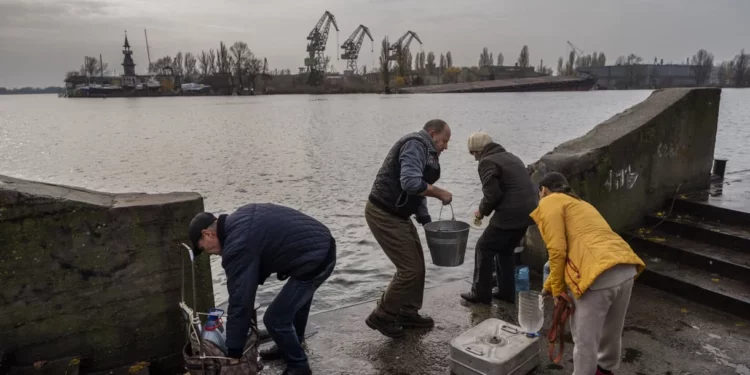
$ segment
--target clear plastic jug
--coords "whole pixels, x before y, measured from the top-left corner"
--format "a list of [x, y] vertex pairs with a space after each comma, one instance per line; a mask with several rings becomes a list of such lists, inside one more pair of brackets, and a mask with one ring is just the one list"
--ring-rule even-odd
[[529, 290], [525, 291], [521, 291], [518, 295], [518, 299], [517, 303], [518, 307], [518, 317], [519, 325], [528, 336], [536, 336], [544, 323], [543, 300], [541, 293], [537, 291]]

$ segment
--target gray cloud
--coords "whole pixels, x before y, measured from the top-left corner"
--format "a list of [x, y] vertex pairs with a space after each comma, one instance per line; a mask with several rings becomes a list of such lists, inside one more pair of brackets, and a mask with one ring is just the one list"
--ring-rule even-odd
[[[221, 39], [229, 45], [237, 40], [246, 41], [257, 55], [267, 57], [271, 68], [296, 68], [303, 63], [307, 34], [326, 8], [334, 13], [341, 29], [338, 40], [342, 42], [361, 23], [370, 27], [376, 40], [373, 53], [368, 43], [363, 48], [359, 64], [371, 66], [379, 54], [379, 42], [385, 34], [394, 40], [407, 30], [416, 31], [424, 42], [423, 50], [441, 53], [451, 50], [456, 64], [475, 65], [482, 47], [486, 46], [494, 53], [503, 52], [507, 63], [514, 62], [523, 44], [528, 44], [535, 66], [542, 59], [551, 66], [569, 51], [567, 39], [588, 52], [605, 52], [609, 60], [633, 52], [650, 61], [655, 57], [670, 61], [683, 61], [700, 48], [708, 48], [718, 60], [731, 59], [742, 48], [748, 48], [750, 2], [743, 0], [570, 0], [564, 1], [466, 0], [462, 2], [443, 0], [325, 0], [291, 1], [231, 0], [220, 2], [187, 0], [0, 0], [0, 86], [43, 85], [60, 84], [65, 71], [79, 68], [85, 55], [101, 56], [113, 67], [120, 68], [123, 33], [127, 29], [139, 71], [147, 66], [143, 29], [148, 28], [152, 58], [217, 47]], [[335, 56], [336, 34], [332, 32], [328, 46], [329, 54]], [[344, 61], [337, 61], [337, 68], [343, 71]]]

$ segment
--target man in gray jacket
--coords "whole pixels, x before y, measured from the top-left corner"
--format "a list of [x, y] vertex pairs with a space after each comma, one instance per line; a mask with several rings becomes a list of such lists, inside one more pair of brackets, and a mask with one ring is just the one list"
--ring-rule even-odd
[[431, 328], [435, 325], [432, 319], [417, 312], [422, 306], [425, 277], [425, 260], [418, 233], [410, 218], [415, 215], [418, 223], [423, 225], [431, 221], [426, 204], [426, 197], [438, 198], [445, 205], [452, 201], [451, 193], [433, 185], [440, 177], [439, 154], [446, 149], [451, 135], [451, 130], [444, 120], [430, 120], [421, 131], [404, 136], [390, 150], [375, 179], [365, 210], [365, 218], [370, 229], [383, 250], [398, 270], [378, 304], [365, 322], [368, 326], [389, 337], [397, 338], [405, 335], [403, 328]]
[[538, 193], [531, 180], [525, 165], [518, 157], [507, 151], [500, 145], [493, 142], [489, 134], [482, 132], [475, 132], [470, 137], [468, 143], [469, 152], [479, 161], [478, 170], [482, 185], [483, 196], [479, 208], [475, 215], [479, 220], [494, 213], [490, 220], [490, 224], [479, 239], [475, 249], [475, 263], [473, 283], [471, 292], [460, 294], [464, 300], [474, 303], [490, 304], [493, 296], [492, 289], [492, 280], [493, 258], [496, 257], [499, 267], [497, 276], [498, 292], [494, 296], [502, 300], [513, 303], [515, 299], [514, 251], [525, 234], [527, 229], [533, 222], [529, 215], [538, 205]]

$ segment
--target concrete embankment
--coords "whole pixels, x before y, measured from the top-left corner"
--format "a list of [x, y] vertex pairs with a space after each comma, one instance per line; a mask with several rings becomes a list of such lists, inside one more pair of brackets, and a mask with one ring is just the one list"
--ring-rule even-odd
[[[189, 264], [186, 252], [177, 245], [186, 239], [185, 229], [193, 215], [203, 209], [203, 200], [197, 193], [179, 193], [159, 195], [133, 194], [106, 194], [75, 188], [27, 181], [0, 176], [0, 270], [0, 333], [0, 351], [6, 364], [19, 367], [30, 366], [36, 361], [82, 356], [81, 367], [91, 371], [127, 366], [142, 360], [151, 360], [155, 369], [175, 369], [181, 366], [181, 348], [186, 342], [178, 303], [181, 298], [181, 256]], [[199, 310], [206, 311], [213, 303], [212, 283], [208, 257], [196, 261]], [[190, 273], [187, 267], [186, 282], [189, 291]], [[187, 292], [186, 300], [192, 306], [192, 294]]]
[[397, 89], [398, 92], [419, 94], [426, 93], [468, 93], [491, 92], [504, 92], [559, 91], [587, 91], [591, 89], [595, 82], [595, 78], [573, 77], [564, 77], [550, 76], [548, 77], [539, 77], [472, 82], [423, 86], [408, 87]]
[[[716, 137], [721, 89], [671, 89], [656, 91], [647, 99], [600, 124], [585, 135], [562, 144], [530, 166], [533, 181], [538, 182], [546, 172], [554, 171], [563, 173], [580, 196], [598, 209], [616, 232], [622, 232], [636, 227], [646, 214], [661, 208], [667, 198], [679, 192], [708, 189]], [[547, 252], [537, 230], [533, 226], [529, 232], [524, 260], [540, 270], [547, 258]]]

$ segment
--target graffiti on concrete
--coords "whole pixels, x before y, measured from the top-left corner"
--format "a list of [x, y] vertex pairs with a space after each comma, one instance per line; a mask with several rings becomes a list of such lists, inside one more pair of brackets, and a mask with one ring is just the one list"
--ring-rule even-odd
[[670, 143], [660, 143], [657, 149], [657, 153], [660, 158], [672, 158], [676, 156], [677, 150], [675, 145]]
[[638, 173], [633, 171], [629, 164], [628, 167], [620, 170], [610, 170], [608, 177], [604, 184], [608, 191], [616, 190], [625, 189], [629, 190], [633, 188], [638, 179]]

